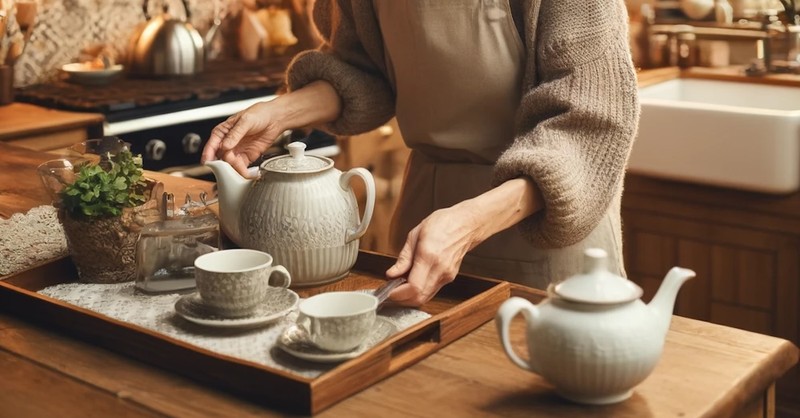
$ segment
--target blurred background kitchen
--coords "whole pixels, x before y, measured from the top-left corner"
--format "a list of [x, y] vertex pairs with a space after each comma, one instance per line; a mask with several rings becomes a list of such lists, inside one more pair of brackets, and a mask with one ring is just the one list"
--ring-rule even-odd
[[[643, 103], [642, 121], [626, 179], [622, 213], [628, 276], [643, 287], [649, 300], [669, 266], [678, 265], [694, 269], [699, 277], [682, 288], [675, 313], [800, 342], [800, 121], [800, 25], [794, 0], [628, 0], [631, 53], [639, 72]], [[319, 45], [309, 16], [312, 0], [151, 0], [144, 3], [131, 0], [0, 0], [4, 17], [0, 38], [0, 142], [60, 154], [74, 143], [103, 135], [118, 135], [144, 156], [145, 168], [185, 176], [213, 179], [199, 163], [199, 152], [212, 127], [240, 109], [279, 93], [284, 67], [296, 52]], [[371, 226], [360, 244], [363, 249], [392, 253], [387, 243], [388, 229], [408, 152], [393, 120], [377, 130], [357, 136], [336, 138], [314, 130], [288, 133], [267, 157], [282, 152], [285, 141], [303, 140], [311, 151], [334, 158], [339, 168], [367, 167], [375, 177], [378, 197]], [[800, 373], [796, 367], [777, 384], [777, 416], [800, 417]], [[143, 39], [157, 32], [174, 43]], [[722, 84], [702, 84], [705, 79]], [[659, 107], [666, 100], [674, 104]]]

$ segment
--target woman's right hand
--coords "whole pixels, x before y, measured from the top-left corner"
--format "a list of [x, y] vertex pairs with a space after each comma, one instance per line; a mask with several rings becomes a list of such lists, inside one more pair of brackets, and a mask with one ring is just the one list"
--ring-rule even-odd
[[238, 172], [243, 176], [247, 177], [248, 166], [265, 152], [285, 130], [280, 122], [282, 118], [278, 113], [280, 109], [273, 100], [268, 102], [259, 102], [233, 115], [213, 129], [202, 153], [201, 162], [221, 159], [227, 162]]
[[327, 81], [317, 80], [295, 91], [280, 96], [271, 101], [258, 103], [233, 115], [213, 129], [202, 153], [201, 162], [221, 159], [231, 164], [236, 171], [246, 177], [249, 164], [259, 158], [276, 140], [284, 131], [301, 127], [314, 126], [332, 121], [339, 117], [341, 110], [341, 100], [335, 90]]

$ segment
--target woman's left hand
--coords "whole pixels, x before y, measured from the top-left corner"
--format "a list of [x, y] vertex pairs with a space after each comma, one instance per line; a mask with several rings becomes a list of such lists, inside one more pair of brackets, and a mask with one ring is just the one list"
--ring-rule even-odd
[[433, 298], [440, 288], [453, 280], [457, 274], [465, 254], [478, 244], [477, 223], [478, 217], [464, 203], [447, 208], [438, 210], [427, 217], [409, 233], [405, 244], [398, 256], [398, 260], [385, 274], [391, 278], [406, 276], [408, 281], [394, 290], [389, 296], [389, 300], [401, 305], [412, 306], [420, 306]]

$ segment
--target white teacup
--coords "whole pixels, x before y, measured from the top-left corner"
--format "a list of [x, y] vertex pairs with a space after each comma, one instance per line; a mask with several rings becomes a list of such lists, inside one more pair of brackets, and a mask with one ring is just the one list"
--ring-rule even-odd
[[[246, 316], [254, 312], [260, 303], [264, 301], [270, 288], [275, 287], [287, 288], [291, 283], [291, 277], [288, 271], [281, 265], [272, 266], [273, 259], [270, 254], [260, 251], [248, 249], [229, 249], [208, 253], [197, 257], [194, 261], [196, 286], [203, 303], [220, 315], [227, 317], [239, 317]], [[277, 278], [271, 283], [273, 277]]]
[[319, 294], [306, 299], [300, 303], [297, 324], [308, 336], [309, 341], [320, 349], [333, 352], [345, 352], [356, 348], [371, 334], [375, 323], [378, 299], [371, 294], [360, 292], [348, 292], [331, 292]]

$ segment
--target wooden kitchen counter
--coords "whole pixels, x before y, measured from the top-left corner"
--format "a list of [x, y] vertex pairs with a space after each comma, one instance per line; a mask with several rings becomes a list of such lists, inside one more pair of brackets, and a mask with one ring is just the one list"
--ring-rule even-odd
[[16, 102], [0, 107], [0, 141], [22, 147], [37, 150], [51, 150], [64, 148], [87, 139], [96, 138], [102, 136], [104, 118], [103, 114], [93, 113], [72, 112], [45, 108], [27, 103]]
[[[513, 365], [502, 351], [493, 323], [488, 323], [418, 363], [322, 412], [319, 416], [366, 417], [450, 416], [543, 417], [757, 417], [774, 415], [773, 382], [798, 363], [798, 348], [786, 340], [675, 316], [667, 337], [663, 356], [653, 374], [634, 390], [633, 398], [616, 405], [599, 407], [580, 406], [561, 400], [544, 380]], [[51, 416], [130, 416], [267, 417], [284, 416], [278, 412], [103, 349], [3, 312], [0, 306], [0, 403], [0, 416], [28, 417]], [[22, 182], [33, 176], [35, 164], [52, 157], [0, 144], [0, 185]], [[0, 213], [20, 211], [43, 202], [36, 199], [44, 194], [32, 182], [28, 193], [21, 188], [13, 193], [29, 197], [24, 204], [14, 204], [6, 189], [0, 190]], [[210, 187], [209, 183], [163, 176], [167, 189], [177, 193], [188, 187]], [[512, 333], [518, 352], [525, 346], [521, 321], [516, 321]], [[519, 287], [513, 293], [536, 301], [543, 296], [541, 292]], [[16, 164], [12, 173], [7, 172], [10, 164]]]

